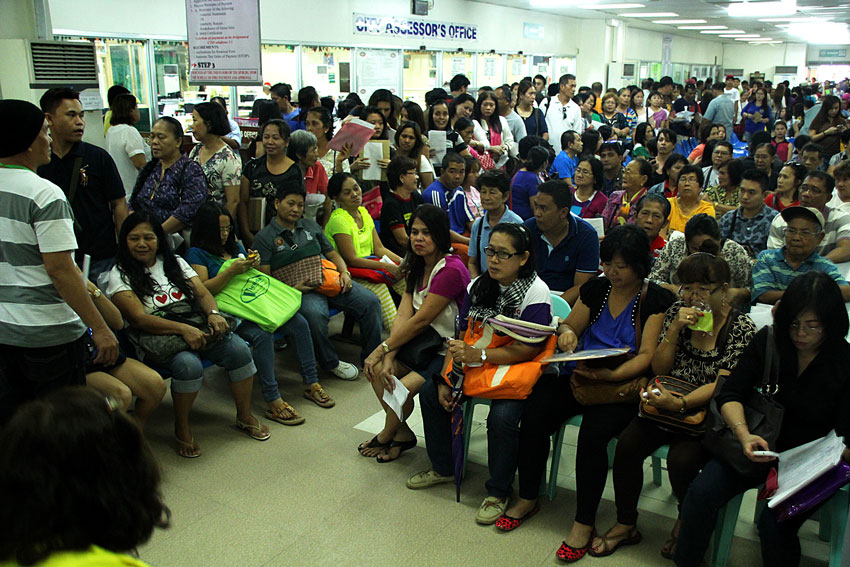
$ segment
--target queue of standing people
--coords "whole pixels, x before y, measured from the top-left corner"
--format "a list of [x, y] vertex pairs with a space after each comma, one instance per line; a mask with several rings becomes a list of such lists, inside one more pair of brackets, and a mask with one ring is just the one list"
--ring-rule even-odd
[[[683, 413], [716, 402], [750, 461], [765, 462], [753, 450], [791, 448], [835, 431], [849, 434], [850, 378], [842, 370], [850, 286], [836, 265], [850, 260], [850, 163], [819, 143], [845, 131], [828, 95], [805, 143], [788, 144], [770, 107], [786, 109], [763, 85], [755, 85], [741, 109], [750, 156], [734, 159], [726, 125], [712, 120], [704, 81], [676, 85], [669, 79], [603, 94], [601, 85], [577, 88], [576, 77], [566, 74], [543, 96], [543, 76], [470, 94], [463, 76], [426, 95], [427, 109], [379, 89], [365, 105], [353, 94], [332, 115], [311, 86], [299, 91], [296, 106], [289, 85], [272, 85], [251, 159], [243, 164], [223, 100], [200, 104], [193, 110], [194, 149], [184, 155], [182, 125], [168, 116], [153, 122], [149, 147], [133, 127], [139, 118], [133, 95], [113, 91], [106, 151], [81, 140], [86, 123], [77, 92], [66, 88], [46, 92], [39, 108], [23, 101], [0, 101], [0, 112], [22, 134], [2, 147], [0, 189], [9, 220], [0, 240], [15, 290], [2, 308], [0, 418], [4, 423], [36, 397], [49, 402], [61, 386], [86, 384], [107, 396], [109, 412], [132, 410], [132, 420], [141, 428], [167, 393], [162, 375], [171, 376], [176, 452], [187, 459], [202, 456], [189, 421], [207, 360], [227, 370], [240, 431], [261, 442], [273, 433], [250, 409], [254, 375], [259, 379], [267, 420], [294, 427], [306, 421], [280, 394], [275, 375], [275, 334], [250, 318], [235, 319], [219, 307], [215, 297], [246, 273], [262, 273], [300, 292], [300, 303], [279, 329], [295, 349], [305, 399], [327, 409], [336, 403], [319, 381], [319, 370], [343, 380], [356, 380], [362, 370], [386, 415], [383, 430], [357, 447], [359, 454], [387, 464], [415, 447], [418, 439], [407, 423], [419, 393], [430, 467], [407, 478], [407, 488], [420, 489], [453, 481], [451, 417], [456, 405], [451, 380], [466, 373], [465, 394], [492, 398], [487, 425], [489, 478], [475, 521], [509, 533], [538, 512], [540, 484], [551, 435], [569, 418], [582, 414], [576, 459], [578, 508], [556, 558], [565, 562], [605, 555], [642, 540], [637, 524], [643, 460], [661, 445], [669, 445], [668, 471], [680, 512], [660, 553], [680, 566], [701, 564], [718, 509], [730, 498], [764, 480], [742, 476], [702, 446], [699, 435], [675, 433], [644, 418], [644, 408]], [[782, 402], [793, 409], [774, 448], [748, 431], [741, 407], [762, 373], [766, 340], [777, 343]], [[377, 160], [386, 181], [365, 181], [369, 159], [327, 148], [334, 132], [351, 115], [374, 125], [373, 140], [390, 140], [390, 159]], [[798, 521], [783, 523], [767, 508], [759, 523], [765, 565], [799, 563]], [[360, 360], [341, 361], [329, 337], [330, 309], [348, 312], [360, 323]], [[607, 365], [541, 363], [556, 347], [564, 351], [625, 347], [629, 353]], [[594, 522], [608, 467], [607, 445], [615, 437], [614, 478], [618, 522], [604, 531]], [[587, 401], [581, 384], [636, 383], [626, 402]], [[758, 330], [746, 313], [753, 302], [777, 304], [773, 334]], [[294, 267], [321, 258], [335, 275], [335, 294]], [[401, 381], [410, 393], [399, 416], [381, 400]], [[179, 337], [180, 346], [163, 358], [154, 356], [154, 336]], [[700, 132], [702, 154], [684, 156], [676, 142]], [[801, 391], [802, 378], [831, 393], [828, 406]], [[666, 388], [655, 376], [669, 376], [690, 385], [685, 394]], [[554, 317], [556, 297], [573, 308], [566, 319]], [[491, 392], [493, 372], [512, 390]], [[446, 147], [431, 147], [431, 131], [441, 132]], [[196, 313], [201, 324], [162, 314]], [[265, 216], [253, 214], [256, 202], [265, 202]], [[86, 255], [87, 279], [79, 276]]]

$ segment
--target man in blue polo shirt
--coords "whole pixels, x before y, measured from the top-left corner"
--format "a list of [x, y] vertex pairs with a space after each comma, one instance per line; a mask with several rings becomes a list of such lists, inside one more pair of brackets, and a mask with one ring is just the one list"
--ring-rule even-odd
[[597, 232], [589, 223], [571, 214], [572, 197], [568, 185], [561, 180], [546, 181], [538, 186], [538, 193], [534, 205], [534, 218], [524, 221], [534, 239], [537, 273], [551, 289], [562, 293], [562, 297], [572, 306], [577, 299], [581, 285], [596, 276], [599, 264], [599, 244]]
[[785, 209], [780, 213], [787, 224], [783, 230], [785, 243], [782, 248], [766, 250], [760, 253], [753, 270], [753, 296], [760, 303], [774, 304], [782, 298], [785, 290], [794, 278], [809, 271], [819, 271], [825, 273], [834, 279], [839, 286], [845, 301], [850, 301], [850, 285], [842, 276], [834, 263], [815, 252], [824, 237], [824, 219], [820, 211], [812, 207], [793, 206]]
[[431, 204], [441, 207], [444, 211], [448, 212], [449, 204], [458, 190], [463, 191], [460, 186], [463, 181], [465, 173], [465, 162], [463, 156], [455, 152], [449, 151], [443, 158], [441, 166], [441, 175], [428, 186], [424, 191], [422, 196], [425, 203]]

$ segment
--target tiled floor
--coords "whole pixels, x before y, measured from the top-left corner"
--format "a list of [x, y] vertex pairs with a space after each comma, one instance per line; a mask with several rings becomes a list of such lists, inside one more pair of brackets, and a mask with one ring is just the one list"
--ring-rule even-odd
[[[418, 408], [410, 422], [421, 444], [394, 463], [384, 464], [359, 456], [355, 447], [381, 429], [383, 418], [371, 389], [362, 377], [353, 383], [322, 375], [323, 385], [338, 404], [332, 409], [321, 409], [301, 397], [300, 379], [289, 351], [278, 353], [278, 375], [283, 396], [308, 418], [304, 425], [291, 428], [268, 421], [273, 438], [261, 444], [233, 428], [234, 411], [224, 374], [212, 367], [192, 415], [194, 434], [204, 453], [198, 460], [181, 459], [173, 450], [171, 401], [169, 396], [148, 425], [147, 434], [163, 468], [165, 498], [172, 511], [172, 528], [156, 532], [150, 542], [139, 549], [141, 559], [157, 567], [303, 566], [480, 566], [558, 565], [554, 555], [574, 514], [574, 480], [575, 428], [568, 428], [560, 469], [558, 495], [554, 502], [544, 502], [541, 513], [510, 535], [474, 523], [475, 511], [485, 495], [486, 465], [486, 408], [477, 407], [471, 441], [469, 474], [463, 485], [461, 502], [456, 504], [453, 484], [410, 492], [404, 484], [408, 475], [428, 467]], [[665, 475], [663, 487], [652, 486], [650, 474], [646, 474], [639, 523], [645, 541], [603, 559], [585, 558], [581, 564], [637, 567], [673, 564], [658, 553], [672, 525], [675, 509]], [[742, 510], [731, 554], [730, 567], [760, 565], [750, 497]], [[805, 567], [825, 564], [827, 546], [816, 539], [816, 524], [808, 523], [802, 531]], [[598, 516], [599, 528], [604, 529], [615, 521], [610, 478]], [[338, 343], [342, 358], [356, 360], [356, 346]], [[255, 387], [255, 413], [262, 414], [265, 405]]]

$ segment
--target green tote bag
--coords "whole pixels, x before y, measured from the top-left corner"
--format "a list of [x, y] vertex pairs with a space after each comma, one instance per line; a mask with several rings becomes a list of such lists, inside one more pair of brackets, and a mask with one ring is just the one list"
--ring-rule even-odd
[[[221, 310], [246, 320], [252, 321], [265, 331], [272, 333], [292, 317], [301, 306], [301, 292], [255, 269], [251, 269], [244, 273], [234, 276], [225, 288], [214, 296]], [[227, 269], [234, 259], [222, 263], [221, 270]]]

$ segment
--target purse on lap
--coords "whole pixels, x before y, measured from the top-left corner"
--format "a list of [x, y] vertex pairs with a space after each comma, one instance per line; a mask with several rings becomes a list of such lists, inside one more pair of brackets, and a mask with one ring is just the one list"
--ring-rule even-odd
[[[638, 416], [654, 422], [663, 429], [677, 433], [684, 433], [689, 435], [698, 436], [702, 435], [706, 426], [705, 420], [707, 413], [707, 407], [688, 408], [685, 412], [675, 411], [655, 407], [645, 403], [640, 403]], [[673, 396], [684, 397], [701, 386], [669, 376], [658, 376], [657, 379], [663, 388], [671, 392]]]
[[282, 232], [280, 237], [289, 246], [292, 253], [287, 255], [288, 262], [272, 270], [270, 275], [293, 288], [303, 283], [315, 288], [315, 291], [329, 297], [334, 297], [342, 291], [341, 276], [334, 263], [322, 258], [320, 244], [316, 239], [312, 239], [302, 246], [295, 243], [287, 232]]

